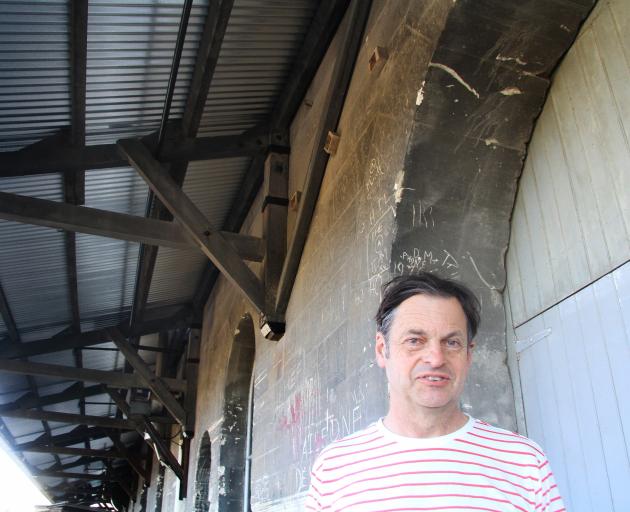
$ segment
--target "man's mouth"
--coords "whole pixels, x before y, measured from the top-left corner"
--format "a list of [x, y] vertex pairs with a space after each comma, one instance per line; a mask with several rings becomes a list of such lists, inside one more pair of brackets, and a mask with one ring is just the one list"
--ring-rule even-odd
[[451, 379], [447, 376], [439, 375], [424, 375], [419, 377], [421, 378], [419, 379], [425, 380], [431, 382], [437, 382], [449, 380]]

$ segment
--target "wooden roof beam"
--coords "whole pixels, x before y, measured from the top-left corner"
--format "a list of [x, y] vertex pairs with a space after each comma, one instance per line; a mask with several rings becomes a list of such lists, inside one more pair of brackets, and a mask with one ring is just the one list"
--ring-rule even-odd
[[[270, 126], [273, 127], [272, 140], [274, 144], [285, 148], [290, 145], [286, 132], [311, 83], [349, 4], [349, 0], [325, 0], [320, 3], [293, 68], [271, 116]], [[263, 182], [263, 171], [266, 154], [254, 158], [239, 190], [239, 195], [235, 198], [223, 230], [238, 232]], [[210, 262], [205, 269], [194, 296], [193, 304], [197, 313], [202, 309], [218, 276], [218, 270]]]
[[[210, 85], [217, 63], [220, 50], [226, 31], [234, 0], [218, 0], [209, 3], [205, 24], [198, 48], [194, 70], [181, 124], [180, 140], [177, 145], [182, 153], [190, 154], [195, 152], [196, 137], [207, 98]], [[141, 320], [147, 303], [159, 248], [155, 246], [146, 246], [142, 244], [139, 252], [131, 319], [132, 325]], [[172, 214], [151, 194], [148, 201], [146, 216], [166, 220], [172, 220]], [[170, 174], [177, 186], [181, 188], [187, 171], [188, 159], [183, 158], [169, 169]], [[261, 139], [255, 139], [260, 149], [267, 150], [261, 143]], [[158, 156], [160, 159], [164, 149], [160, 147]], [[197, 149], [205, 149], [205, 145]]]
[[59, 447], [70, 446], [84, 442], [86, 438], [92, 440], [101, 439], [108, 436], [108, 431], [99, 427], [88, 427], [80, 425], [69, 432], [49, 437], [45, 436], [40, 436], [34, 440], [15, 445], [12, 448], [16, 451], [28, 451], [32, 448], [45, 447]]
[[287, 129], [291, 123], [307, 91], [347, 9], [350, 0], [321, 0], [305, 38], [292, 70], [271, 116], [271, 126], [280, 129]]
[[[81, 347], [110, 343], [111, 341], [103, 328], [93, 331], [85, 332], [78, 335], [71, 334], [53, 338], [31, 342], [17, 346], [10, 346], [0, 349], [0, 358], [8, 359], [28, 357]], [[159, 308], [148, 310], [156, 319], [149, 319], [137, 325], [133, 329], [129, 329], [127, 321], [117, 327], [127, 336], [133, 335], [137, 336], [190, 326], [192, 321], [192, 310], [187, 305], [174, 314], [167, 315], [164, 311], [168, 311], [172, 308]]]
[[371, 6], [371, 0], [352, 0], [347, 14], [348, 18], [339, 46], [340, 52], [335, 61], [325, 98], [324, 115], [317, 130], [317, 138], [315, 142], [315, 152], [309, 163], [303, 191], [299, 205], [290, 245], [287, 250], [279, 283], [274, 314], [282, 317], [286, 311], [313, 215], [329, 156], [324, 150], [328, 132], [336, 130], [352, 75]]
[[156, 375], [143, 359], [139, 356], [133, 347], [119, 330], [115, 328], [106, 329], [110, 337], [115, 344], [143, 382], [145, 387], [149, 388], [152, 392], [154, 397], [161, 402], [171, 415], [181, 424], [183, 428], [186, 428], [186, 413], [183, 407], [173, 395], [171, 391], [166, 384], [166, 380]]
[[59, 446], [34, 446], [21, 449], [19, 448], [15, 448], [20, 451], [39, 453], [52, 453], [62, 455], [67, 455], [111, 459], [122, 459], [126, 457], [122, 452], [110, 449], [106, 450], [100, 449], [90, 449]]
[[[62, 172], [67, 173], [80, 173], [86, 170], [95, 170], [128, 167], [127, 161], [118, 151], [117, 144], [107, 144], [83, 146], [72, 146], [69, 142], [60, 143], [57, 136], [53, 136], [56, 144], [41, 144], [41, 141], [17, 151], [0, 152], [0, 177], [9, 177]], [[163, 163], [185, 162], [240, 157], [253, 157], [265, 152], [273, 139], [273, 134], [265, 127], [260, 127], [238, 135], [232, 135], [208, 137], [188, 137], [176, 143], [167, 140], [158, 160]], [[153, 137], [142, 137], [150, 149], [154, 145]]]
[[15, 401], [7, 404], [0, 405], [0, 415], [4, 412], [13, 410], [34, 408], [47, 406], [85, 398], [106, 393], [105, 387], [101, 385], [96, 385], [83, 388], [77, 382], [67, 388], [62, 392], [38, 397], [31, 393], [27, 394]]
[[12, 344], [17, 344], [21, 343], [19, 332], [17, 326], [7, 299], [5, 294], [1, 282], [0, 285], [0, 314], [7, 329], [8, 334], [10, 340]]
[[[138, 375], [123, 373], [115, 371], [111, 371], [97, 370], [42, 363], [37, 363], [18, 360], [14, 360], [0, 359], [0, 372], [25, 375], [55, 377], [65, 380], [70, 380], [94, 382], [102, 383], [114, 388], [148, 388], [146, 381]], [[168, 378], [163, 378], [164, 382], [172, 392], [184, 392], [186, 389], [186, 381]]]
[[127, 430], [136, 430], [137, 424], [133, 421], [107, 417], [46, 411], [30, 409], [14, 409], [0, 412], [0, 416], [6, 417], [44, 421], [50, 421], [62, 423], [86, 425], [96, 426], [104, 428]]
[[[161, 245], [181, 249], [187, 249], [197, 246], [191, 239], [181, 232], [181, 228], [176, 223], [113, 212], [13, 194], [0, 192], [0, 218], [20, 222], [70, 231], [79, 232], [154, 245]], [[261, 261], [263, 257], [263, 242], [260, 238], [232, 233], [221, 233], [241, 257], [250, 261]]]
[[130, 162], [149, 185], [154, 192], [184, 228], [197, 245], [228, 279], [242, 291], [248, 300], [260, 311], [264, 310], [264, 296], [261, 282], [230, 245], [220, 232], [212, 230], [208, 221], [195, 205], [181, 190], [158, 161], [153, 156], [142, 142], [136, 139], [125, 139], [117, 142], [127, 156]]

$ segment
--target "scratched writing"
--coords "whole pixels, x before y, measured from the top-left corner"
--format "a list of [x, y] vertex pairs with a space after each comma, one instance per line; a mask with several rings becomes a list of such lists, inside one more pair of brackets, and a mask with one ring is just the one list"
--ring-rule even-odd
[[456, 258], [445, 249], [439, 251], [427, 250], [422, 250], [416, 247], [409, 251], [403, 251], [398, 258], [399, 260], [395, 267], [397, 273], [412, 273], [420, 271], [431, 271], [438, 270], [453, 278], [459, 277], [459, 264]]
[[423, 227], [427, 229], [435, 229], [435, 221], [433, 215], [433, 206], [424, 202], [420, 200], [416, 203], [412, 204], [412, 227]]

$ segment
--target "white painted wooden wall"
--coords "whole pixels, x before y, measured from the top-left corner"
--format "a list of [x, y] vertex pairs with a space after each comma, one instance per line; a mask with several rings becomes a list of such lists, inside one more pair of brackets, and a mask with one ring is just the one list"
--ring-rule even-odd
[[506, 310], [508, 314], [508, 350], [519, 414], [519, 429], [541, 444], [548, 454], [569, 511], [630, 511], [630, 47], [630, 0], [600, 0], [553, 79], [551, 90], [530, 144], [513, 216], [507, 270]]
[[509, 291], [514, 321], [519, 324], [625, 262], [630, 252], [630, 0], [601, 0], [555, 76], [547, 102], [539, 119], [529, 148], [513, 218], [510, 249], [508, 255]]

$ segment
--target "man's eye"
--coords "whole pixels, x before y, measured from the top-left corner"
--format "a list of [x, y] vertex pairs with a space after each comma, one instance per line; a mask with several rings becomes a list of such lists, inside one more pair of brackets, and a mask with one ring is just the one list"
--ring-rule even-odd
[[456, 339], [451, 339], [446, 341], [446, 347], [450, 349], [458, 349], [462, 348], [463, 345], [461, 341]]
[[409, 346], [418, 346], [422, 344], [422, 343], [421, 339], [417, 338], [408, 338], [403, 342]]

